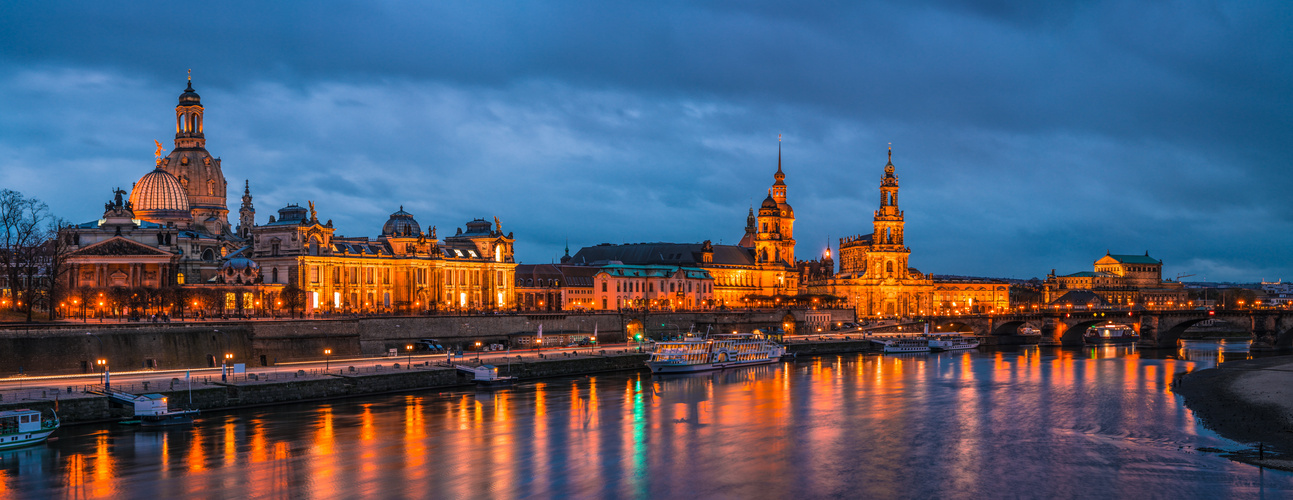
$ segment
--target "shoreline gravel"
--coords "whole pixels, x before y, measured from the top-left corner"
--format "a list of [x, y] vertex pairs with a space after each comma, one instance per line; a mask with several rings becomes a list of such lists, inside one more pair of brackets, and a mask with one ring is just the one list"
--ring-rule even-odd
[[[1293, 356], [1277, 356], [1226, 362], [1214, 368], [1199, 370], [1178, 376], [1173, 385], [1173, 390], [1184, 397], [1185, 403], [1206, 426], [1223, 437], [1248, 445], [1249, 449], [1235, 450], [1221, 456], [1260, 466], [1293, 471]], [[1260, 445], [1265, 452], [1257, 451]]]

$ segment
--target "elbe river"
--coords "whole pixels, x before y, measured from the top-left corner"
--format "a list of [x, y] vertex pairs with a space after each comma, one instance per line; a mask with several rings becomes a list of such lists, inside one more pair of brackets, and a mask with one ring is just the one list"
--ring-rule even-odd
[[0, 497], [19, 498], [992, 498], [1116, 497], [1187, 498], [1287, 497], [1293, 493], [1293, 474], [1233, 462], [1197, 448], [1241, 448], [1204, 428], [1169, 387], [1175, 374], [1213, 366], [1221, 359], [1247, 357], [1246, 343], [1190, 342], [1177, 352], [1139, 351], [1132, 347], [1028, 348], [933, 354], [819, 356], [766, 366], [659, 378], [642, 371], [530, 382], [492, 393], [469, 390], [429, 391], [205, 414], [197, 425], [154, 432], [115, 424], [64, 427], [49, 444], [0, 453]]

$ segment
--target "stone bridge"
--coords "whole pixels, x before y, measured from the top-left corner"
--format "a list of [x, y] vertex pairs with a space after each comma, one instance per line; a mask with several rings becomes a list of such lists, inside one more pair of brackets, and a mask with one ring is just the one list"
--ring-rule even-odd
[[1140, 347], [1159, 348], [1175, 348], [1181, 336], [1188, 328], [1212, 319], [1223, 320], [1247, 331], [1252, 335], [1254, 349], [1284, 349], [1293, 347], [1293, 312], [1278, 310], [1125, 310], [1063, 311], [989, 315], [975, 315], [927, 318], [937, 331], [973, 331], [975, 335], [1016, 336], [1020, 328], [1026, 326], [1041, 330], [1042, 344], [1081, 345], [1084, 332], [1091, 326], [1109, 322], [1129, 325], [1140, 334]]

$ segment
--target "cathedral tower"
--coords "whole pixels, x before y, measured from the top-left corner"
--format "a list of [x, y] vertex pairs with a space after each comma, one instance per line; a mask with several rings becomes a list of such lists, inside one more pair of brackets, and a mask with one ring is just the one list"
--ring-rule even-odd
[[249, 180], [246, 180], [244, 194], [242, 198], [242, 205], [239, 212], [239, 224], [237, 230], [238, 236], [244, 239], [250, 239], [250, 231], [254, 224], [254, 219], [255, 211], [252, 202], [252, 197], [249, 191]]
[[774, 176], [774, 182], [759, 210], [755, 238], [756, 261], [761, 264], [778, 264], [793, 266], [795, 261], [793, 232], [794, 216], [793, 209], [787, 202], [786, 185], [784, 181], [785, 175], [782, 169], [780, 141], [779, 137], [778, 160], [777, 170]]
[[226, 182], [221, 169], [221, 160], [213, 157], [206, 151], [203, 122], [204, 109], [200, 101], [200, 96], [194, 91], [190, 75], [187, 88], [180, 96], [176, 111], [176, 131], [174, 148], [168, 156], [162, 159], [160, 167], [177, 178], [187, 195], [194, 224], [214, 235], [230, 234], [226, 196]]
[[888, 163], [885, 167], [880, 187], [881, 198], [879, 209], [874, 212], [873, 231], [870, 248], [867, 255], [866, 276], [872, 278], [907, 279], [910, 249], [905, 246], [903, 236], [905, 222], [903, 212], [899, 209], [897, 200], [899, 185], [892, 159], [892, 150], [890, 147]]

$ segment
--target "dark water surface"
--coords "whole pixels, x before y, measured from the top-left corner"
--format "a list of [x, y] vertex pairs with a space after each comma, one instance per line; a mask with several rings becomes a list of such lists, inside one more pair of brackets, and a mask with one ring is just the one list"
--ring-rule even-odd
[[1175, 374], [1214, 365], [1219, 358], [1247, 356], [1245, 344], [1193, 342], [1177, 352], [1149, 355], [1128, 347], [1072, 349], [1045, 348], [935, 354], [822, 356], [771, 366], [662, 378], [639, 372], [542, 381], [492, 393], [470, 391], [425, 392], [207, 414], [195, 427], [147, 432], [119, 425], [72, 426], [59, 430], [59, 440], [40, 447], [0, 453], [0, 496], [15, 498], [625, 498], [1016, 497], [1275, 498], [1293, 495], [1293, 475], [1237, 463], [1195, 449], [1202, 447], [1238, 448], [1200, 426], [1168, 387]]

